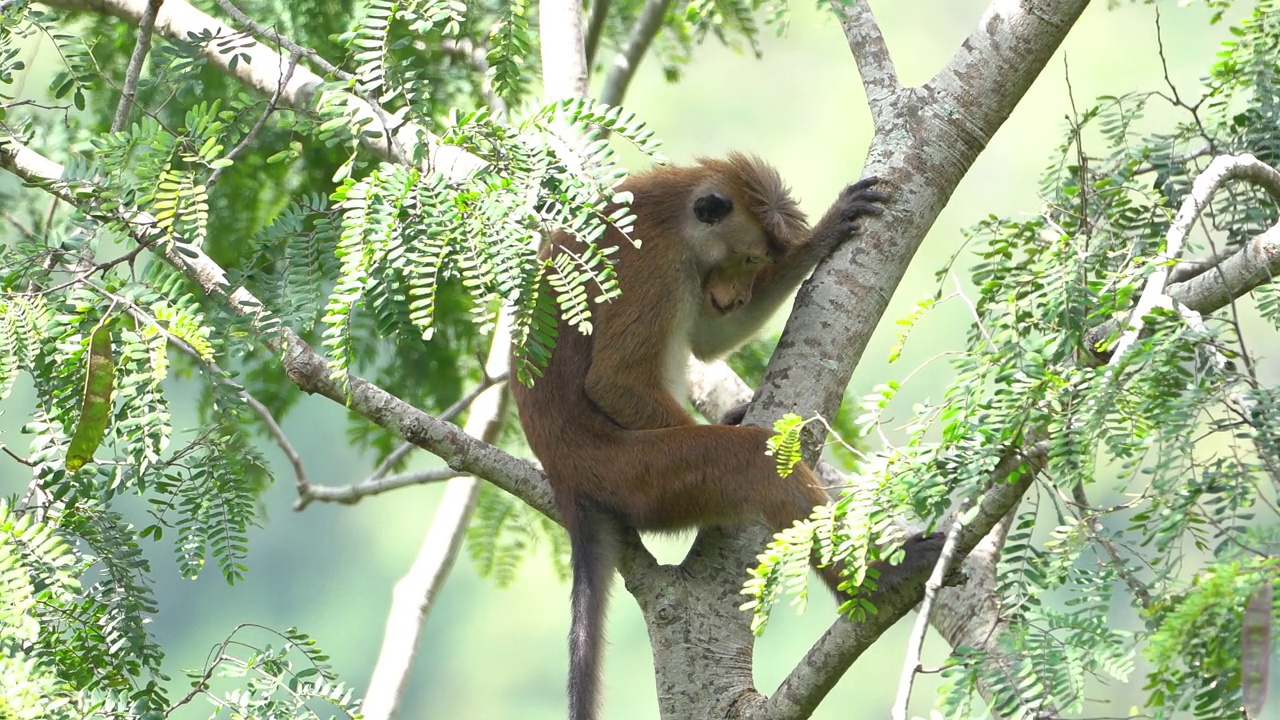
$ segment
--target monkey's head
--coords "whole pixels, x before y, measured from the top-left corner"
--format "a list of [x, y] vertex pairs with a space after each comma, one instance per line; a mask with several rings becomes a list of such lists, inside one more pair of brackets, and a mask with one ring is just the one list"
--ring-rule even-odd
[[755, 158], [735, 153], [724, 159], [701, 159], [702, 180], [694, 186], [687, 208], [683, 234], [691, 249], [701, 282], [701, 312], [706, 317], [717, 318], [737, 311], [750, 302], [756, 274], [764, 267], [775, 262], [807, 234], [807, 224], [774, 168]]
[[701, 283], [701, 313], [708, 318], [717, 318], [735, 312], [750, 302], [755, 277], [761, 268], [774, 262], [776, 255], [767, 235], [753, 216], [742, 209], [742, 203], [736, 203], [731, 195], [711, 189], [696, 194], [692, 207], [693, 215], [689, 235]]

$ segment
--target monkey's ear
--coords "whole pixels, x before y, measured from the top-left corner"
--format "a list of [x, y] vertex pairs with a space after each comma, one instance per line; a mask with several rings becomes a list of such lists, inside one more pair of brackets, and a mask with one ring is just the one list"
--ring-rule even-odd
[[731, 199], [723, 195], [712, 192], [697, 198], [694, 204], [694, 212], [696, 219], [705, 224], [714, 224], [725, 218], [733, 208], [733, 203]]

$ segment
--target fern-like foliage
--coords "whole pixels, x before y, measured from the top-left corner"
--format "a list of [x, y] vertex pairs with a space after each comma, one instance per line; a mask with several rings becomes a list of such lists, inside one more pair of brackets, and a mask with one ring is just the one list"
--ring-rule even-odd
[[563, 529], [506, 492], [486, 483], [481, 486], [475, 513], [467, 531], [468, 551], [481, 576], [491, 578], [502, 588], [513, 582], [520, 565], [541, 542], [550, 541], [549, 553], [560, 578], [568, 577], [568, 541]]
[[[296, 718], [304, 720], [319, 720], [323, 718], [356, 718], [360, 716], [360, 702], [354, 691], [339, 680], [329, 664], [329, 658], [310, 636], [294, 628], [276, 631], [253, 625], [240, 625], [211, 650], [204, 668], [186, 672], [193, 690], [184, 702], [203, 697], [222, 713], [237, 717]], [[221, 692], [215, 689], [215, 677], [238, 680], [236, 689]]]
[[76, 717], [71, 689], [59, 676], [55, 662], [47, 652], [51, 638], [49, 608], [69, 608], [78, 589], [74, 568], [75, 557], [70, 546], [53, 526], [35, 521], [30, 514], [14, 513], [7, 502], [0, 500], [0, 599], [0, 678], [0, 715], [17, 718], [34, 717], [59, 719]]
[[[1012, 448], [1044, 447], [1046, 463], [1006, 540], [997, 586], [1005, 625], [986, 647], [955, 649], [939, 709], [948, 717], [1028, 717], [1088, 713], [1091, 692], [1098, 682], [1130, 682], [1143, 655], [1147, 701], [1140, 711], [1151, 717], [1228, 718], [1261, 692], [1256, 663], [1246, 668], [1241, 647], [1257, 658], [1277, 641], [1276, 623], [1257, 622], [1246, 632], [1246, 603], [1280, 578], [1276, 470], [1277, 387], [1255, 367], [1274, 340], [1235, 320], [1243, 305], [1217, 319], [1159, 306], [1142, 318], [1146, 330], [1120, 358], [1107, 362], [1139, 296], [1158, 264], [1176, 208], [1213, 155], [1248, 152], [1273, 163], [1279, 160], [1280, 112], [1275, 83], [1280, 62], [1280, 3], [1265, 1], [1241, 24], [1209, 76], [1196, 114], [1173, 128], [1151, 133], [1142, 119], [1151, 93], [1103, 99], [1074, 119], [1040, 187], [1046, 202], [1038, 216], [987, 219], [968, 233], [975, 261], [971, 269], [973, 322], [964, 351], [950, 361], [954, 379], [939, 404], [917, 406], [901, 443], [864, 462], [829, 521], [821, 515], [776, 537], [747, 588], [759, 628], [766, 605], [802, 585], [805, 561], [832, 546], [848, 574], [854, 599], [844, 612], [870, 612], [858, 603], [868, 563], [891, 556], [903, 520], [937, 517], [956, 501], [977, 499], [992, 483], [1025, 480], [1026, 466], [1002, 476], [994, 473]], [[1218, 193], [1184, 256], [1219, 256], [1272, 234], [1280, 213], [1271, 198], [1246, 182]], [[900, 415], [898, 383], [888, 383], [866, 397], [861, 425], [873, 429]], [[1260, 316], [1278, 328], [1274, 289], [1261, 292]], [[930, 299], [914, 313], [909, 325], [943, 301]], [[1117, 619], [1126, 613], [1141, 618], [1136, 625]]]

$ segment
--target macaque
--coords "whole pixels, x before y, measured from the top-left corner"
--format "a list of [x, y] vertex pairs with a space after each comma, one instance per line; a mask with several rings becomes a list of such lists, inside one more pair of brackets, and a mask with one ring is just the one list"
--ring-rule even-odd
[[[847, 187], [812, 230], [775, 170], [758, 159], [735, 153], [723, 159], [701, 159], [693, 166], [658, 168], [630, 178], [621, 188], [631, 193], [638, 247], [611, 226], [599, 243], [616, 248], [615, 265], [621, 296], [595, 309], [593, 333], [585, 335], [561, 322], [557, 341], [544, 373], [532, 386], [512, 385], [527, 440], [546, 471], [570, 539], [573, 577], [569, 692], [570, 720], [596, 720], [604, 607], [614, 565], [616, 527], [665, 530], [762, 521], [777, 532], [831, 500], [809, 467], [801, 463], [782, 479], [765, 447], [772, 430], [763, 427], [697, 424], [684, 407], [686, 362], [690, 354], [706, 360], [725, 355], [757, 331], [826, 254], [857, 232], [859, 217], [880, 214], [885, 195], [873, 189], [878, 179], [869, 177]], [[880, 568], [882, 573], [935, 560], [941, 544], [924, 539], [908, 549], [903, 566]], [[579, 242], [559, 232], [542, 251], [544, 259]], [[838, 594], [838, 569], [819, 568], [824, 581]]]

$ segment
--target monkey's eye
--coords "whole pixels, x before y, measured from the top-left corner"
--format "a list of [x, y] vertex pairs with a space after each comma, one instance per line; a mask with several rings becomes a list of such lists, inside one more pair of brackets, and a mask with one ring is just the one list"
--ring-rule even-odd
[[763, 256], [748, 256], [745, 260], [745, 264], [753, 266], [769, 264], [771, 263], [770, 258]]
[[725, 218], [733, 208], [733, 203], [731, 199], [718, 193], [710, 193], [696, 199], [694, 205], [694, 212], [696, 219], [705, 224], [714, 224]]

